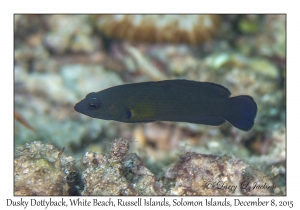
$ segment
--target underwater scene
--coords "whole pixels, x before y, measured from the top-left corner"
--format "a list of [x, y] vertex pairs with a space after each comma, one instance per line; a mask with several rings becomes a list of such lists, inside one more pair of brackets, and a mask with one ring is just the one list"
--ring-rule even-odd
[[261, 195], [286, 196], [286, 15], [275, 14], [179, 15], [95, 15], [38, 15], [20, 14], [14, 17], [14, 195], [22, 196], [43, 195], [81, 195], [85, 196], [116, 195], [162, 196], [177, 195], [236, 196]]

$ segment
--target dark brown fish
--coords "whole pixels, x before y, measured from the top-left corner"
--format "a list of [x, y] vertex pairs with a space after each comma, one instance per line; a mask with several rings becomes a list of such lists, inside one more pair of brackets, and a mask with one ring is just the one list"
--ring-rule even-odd
[[184, 80], [167, 80], [156, 82], [147, 82], [123, 85], [112, 87], [96, 93], [94, 92], [87, 95], [87, 97], [75, 105], [75, 110], [90, 117], [108, 120], [113, 120], [128, 123], [163, 121], [187, 122], [192, 123], [218, 126], [222, 124], [226, 121], [230, 122], [234, 126], [245, 131], [249, 130], [253, 127], [254, 121], [257, 111], [257, 106], [252, 97], [244, 95], [229, 98], [231, 94], [227, 88], [217, 84], [206, 82], [200, 82]]

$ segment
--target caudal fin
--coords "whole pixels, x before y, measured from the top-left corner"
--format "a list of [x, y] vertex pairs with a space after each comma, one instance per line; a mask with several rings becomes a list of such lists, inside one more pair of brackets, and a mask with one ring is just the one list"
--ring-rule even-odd
[[234, 126], [242, 130], [246, 131], [250, 130], [253, 126], [257, 111], [257, 106], [255, 102], [252, 97], [244, 95], [240, 95], [242, 96], [237, 96], [235, 97], [229, 98], [225, 106], [224, 112], [224, 116], [223, 117]]

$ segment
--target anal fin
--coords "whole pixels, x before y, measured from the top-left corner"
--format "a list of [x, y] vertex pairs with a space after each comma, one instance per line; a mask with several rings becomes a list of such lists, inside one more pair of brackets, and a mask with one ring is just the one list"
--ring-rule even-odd
[[199, 124], [212, 125], [217, 126], [222, 124], [225, 123], [226, 119], [225, 121], [223, 118], [215, 116], [206, 116], [208, 117], [204, 117], [196, 119], [188, 120], [188, 122]]

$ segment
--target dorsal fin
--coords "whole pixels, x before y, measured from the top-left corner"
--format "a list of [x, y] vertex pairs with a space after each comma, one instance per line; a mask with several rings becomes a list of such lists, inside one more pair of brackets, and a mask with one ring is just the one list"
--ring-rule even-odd
[[[221, 85], [209, 82], [204, 82], [192, 81], [181, 79], [179, 79], [176, 81], [180, 82], [185, 85], [195, 85], [195, 88], [199, 88], [208, 90], [212, 96], [219, 97], [224, 97], [229, 98], [231, 94], [231, 93], [228, 89]], [[177, 80], [170, 80], [172, 82]]]
[[207, 87], [207, 88], [212, 90], [212, 92], [217, 96], [228, 97], [226, 98], [230, 97], [231, 93], [228, 89], [221, 85], [213, 83], [207, 82], [202, 82], [203, 85]]

